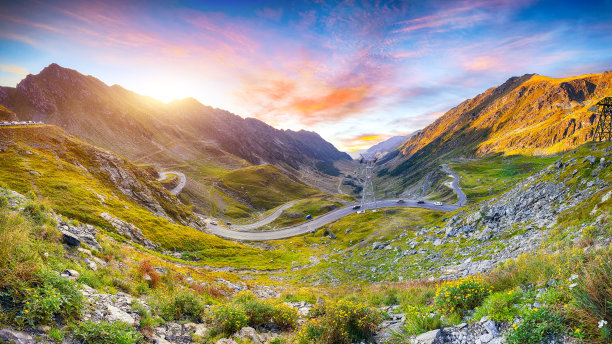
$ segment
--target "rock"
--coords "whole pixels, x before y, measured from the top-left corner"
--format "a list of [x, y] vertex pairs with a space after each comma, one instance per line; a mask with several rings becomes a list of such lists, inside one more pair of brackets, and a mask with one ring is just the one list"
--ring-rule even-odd
[[262, 344], [262, 341], [259, 335], [254, 328], [250, 327], [242, 327], [239, 332], [234, 335], [235, 338], [242, 340], [249, 339], [252, 343], [257, 344]]
[[194, 331], [194, 335], [201, 337], [205, 337], [208, 332], [208, 328], [203, 324], [196, 324]]
[[66, 269], [63, 273], [68, 275], [74, 278], [74, 279], [78, 279], [80, 276], [80, 275], [76, 270]]
[[110, 319], [116, 321], [120, 321], [133, 325], [135, 324], [135, 319], [126, 312], [112, 305], [108, 304], [106, 307], [110, 314]]
[[372, 250], [378, 250], [383, 249], [390, 244], [388, 243], [378, 242], [374, 242], [372, 245]]
[[[156, 249], [157, 245], [145, 237], [140, 229], [132, 224], [124, 221], [111, 215], [104, 212], [99, 215], [107, 221], [122, 235], [127, 237], [133, 241], [141, 244], [147, 248], [152, 249]], [[171, 254], [178, 258], [182, 258], [181, 253]]]
[[499, 335], [499, 332], [495, 323], [493, 320], [489, 320], [485, 322], [484, 321], [483, 326], [492, 337], [495, 337]]
[[441, 338], [441, 333], [440, 329], [437, 329], [418, 335], [415, 340], [415, 344], [437, 344], [439, 341], [440, 336]]
[[24, 332], [19, 331], [15, 331], [8, 329], [2, 329], [0, 332], [0, 342], [4, 342], [18, 344], [33, 344], [37, 342], [28, 334]]
[[219, 339], [215, 344], [238, 344], [237, 342], [232, 339], [226, 338], [221, 338], [223, 339]]
[[596, 161], [596, 157], [592, 156], [588, 156], [583, 160], [585, 161], [589, 161], [592, 166]]
[[330, 232], [329, 237], [329, 238], [333, 240], [337, 239], [336, 235], [332, 232]]
[[163, 338], [162, 338], [158, 336], [154, 336], [152, 339], [152, 342], [155, 344], [171, 344], [171, 343]]
[[81, 242], [79, 238], [75, 235], [71, 233], [64, 231], [62, 231], [64, 244], [65, 243], [70, 246], [80, 246], [81, 244]]

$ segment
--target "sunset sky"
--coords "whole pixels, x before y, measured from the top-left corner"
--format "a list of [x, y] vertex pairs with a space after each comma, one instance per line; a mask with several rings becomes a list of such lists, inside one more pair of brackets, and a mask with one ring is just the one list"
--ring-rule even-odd
[[453, 106], [513, 76], [531, 73], [560, 77], [612, 70], [612, 1], [538, 1], [520, 0], [361, 2], [297, 1], [174, 1], [3, 1], [0, 7], [0, 85], [14, 86], [29, 73], [35, 74], [52, 62], [95, 76], [110, 85], [115, 84], [166, 101], [193, 96], [204, 104], [229, 110], [243, 117], [256, 117], [278, 128], [314, 130], [342, 150], [353, 150], [370, 146], [390, 136], [406, 134], [424, 127]]

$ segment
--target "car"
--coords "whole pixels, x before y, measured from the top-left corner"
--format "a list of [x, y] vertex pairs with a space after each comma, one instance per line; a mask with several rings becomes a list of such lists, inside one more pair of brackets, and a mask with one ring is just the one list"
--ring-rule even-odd
[[226, 222], [226, 224], [227, 226], [231, 226], [232, 224], [230, 222]]
[[217, 223], [218, 222], [213, 221], [210, 222], [211, 225], [215, 225], [216, 227]]
[[423, 204], [426, 202], [423, 200], [419, 200], [418, 199], [417, 204]]
[[406, 202], [402, 199], [399, 199], [397, 202], [399, 204], [404, 203]]
[[363, 210], [361, 210], [356, 213], [358, 214], [363, 214], [366, 212]]
[[305, 220], [309, 220], [312, 219], [312, 215], [308, 214], [308, 216], [307, 214], [305, 218], [307, 219]]
[[361, 208], [361, 206], [360, 205], [356, 205], [351, 208], [354, 210], [356, 210]]
[[441, 206], [444, 204], [441, 202], [434, 202], [433, 204], [437, 206]]

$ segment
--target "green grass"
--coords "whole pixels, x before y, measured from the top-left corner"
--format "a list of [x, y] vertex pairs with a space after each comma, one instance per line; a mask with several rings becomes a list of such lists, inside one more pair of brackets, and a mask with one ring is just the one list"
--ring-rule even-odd
[[264, 227], [262, 229], [282, 228], [299, 224], [306, 221], [306, 216], [310, 215], [314, 217], [320, 216], [333, 210], [344, 206], [344, 204], [337, 201], [333, 198], [329, 196], [320, 196], [312, 198], [306, 200], [300, 201], [289, 208], [283, 211], [279, 217]]
[[225, 189], [243, 199], [249, 204], [258, 209], [267, 210], [275, 207], [292, 200], [305, 198], [323, 193], [300, 182], [290, 178], [277, 167], [272, 165], [258, 165], [234, 170], [226, 174], [223, 178], [222, 184]]
[[502, 193], [512, 187], [519, 181], [547, 166], [559, 159], [559, 155], [542, 157], [538, 156], [532, 156], [512, 155], [508, 156], [500, 155], [496, 155], [479, 159], [462, 162], [457, 162], [449, 164], [450, 169], [460, 176], [460, 186], [466, 195], [469, 203], [476, 203], [480, 201]]

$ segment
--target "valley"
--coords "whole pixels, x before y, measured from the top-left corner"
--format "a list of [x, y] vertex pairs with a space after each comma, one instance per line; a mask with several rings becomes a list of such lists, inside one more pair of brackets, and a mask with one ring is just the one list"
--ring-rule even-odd
[[192, 98], [165, 104], [52, 63], [37, 75], [28, 75], [16, 88], [2, 87], [0, 101], [12, 121], [43, 121], [36, 124], [0, 125], [0, 340], [28, 343], [324, 343], [523, 343], [522, 336], [541, 335], [556, 343], [605, 342], [609, 337], [610, 310], [600, 302], [611, 296], [612, 143], [590, 141], [595, 119], [590, 107], [611, 94], [610, 72], [560, 79], [531, 75], [516, 77], [458, 105], [420, 131], [378, 146], [381, 160], [373, 166], [377, 204], [360, 205], [363, 166], [313, 132], [276, 129], [260, 121], [202, 105]]

